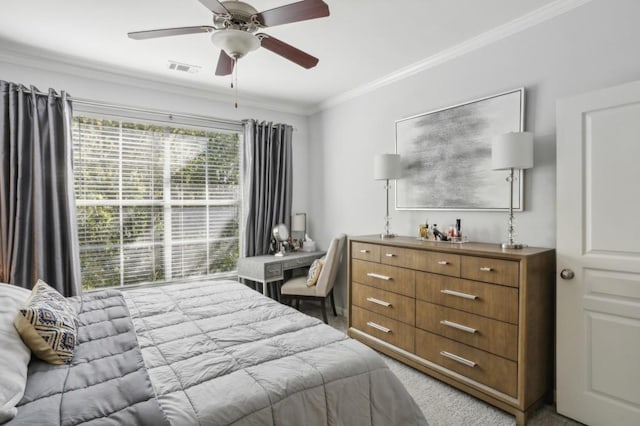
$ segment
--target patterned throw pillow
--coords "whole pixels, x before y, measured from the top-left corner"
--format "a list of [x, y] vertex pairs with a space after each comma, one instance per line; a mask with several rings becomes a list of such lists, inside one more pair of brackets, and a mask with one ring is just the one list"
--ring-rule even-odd
[[306, 283], [307, 287], [310, 287], [316, 284], [324, 263], [324, 258], [314, 260], [308, 272]]
[[20, 309], [14, 321], [14, 325], [26, 345], [33, 351], [34, 355], [43, 360], [52, 364], [62, 364], [71, 362], [76, 341], [78, 324], [77, 315], [70, 303], [59, 293], [40, 279], [34, 287], [30, 297]]

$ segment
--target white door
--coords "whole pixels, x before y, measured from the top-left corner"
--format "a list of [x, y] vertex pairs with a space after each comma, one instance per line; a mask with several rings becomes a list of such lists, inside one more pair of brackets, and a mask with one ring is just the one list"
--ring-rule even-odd
[[640, 425], [640, 81], [557, 101], [557, 384], [557, 408], [560, 413], [590, 425]]

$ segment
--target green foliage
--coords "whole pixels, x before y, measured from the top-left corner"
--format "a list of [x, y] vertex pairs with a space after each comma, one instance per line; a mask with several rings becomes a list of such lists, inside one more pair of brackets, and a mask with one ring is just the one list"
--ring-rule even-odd
[[[179, 275], [210, 274], [235, 270], [239, 251], [239, 229], [237, 199], [239, 195], [239, 159], [240, 141], [238, 133], [226, 133], [142, 123], [82, 117], [74, 117], [74, 168], [81, 254], [82, 282], [85, 289], [167, 280], [165, 260], [166, 250], [174, 250], [175, 243], [165, 247], [166, 228], [169, 224], [165, 215], [185, 201], [200, 201], [208, 216], [209, 230], [202, 224], [202, 232], [196, 238], [209, 237], [209, 243], [202, 245], [202, 253], [188, 253], [195, 258], [209, 259], [209, 264], [199, 265], [198, 271], [182, 271]], [[209, 205], [212, 199], [223, 201], [224, 207]], [[193, 245], [186, 239], [180, 243]], [[164, 177], [165, 170], [171, 171]]]
[[232, 271], [236, 269], [239, 255], [239, 227], [238, 214], [236, 214], [234, 219], [227, 221], [223, 231], [227, 238], [218, 240], [210, 244], [210, 252], [216, 255], [211, 257], [209, 265], [209, 273], [218, 273]]
[[142, 242], [147, 242], [162, 241], [164, 228], [163, 213], [162, 207], [154, 206], [128, 206], [122, 208], [123, 212], [123, 244]]
[[[79, 206], [78, 211], [78, 228], [81, 252], [80, 257], [83, 285], [84, 289], [119, 285], [120, 280], [119, 245], [120, 241], [117, 208], [110, 206]], [[93, 245], [94, 241], [99, 241], [101, 245]]]
[[96, 288], [116, 286], [120, 284], [120, 252], [119, 247], [115, 246], [94, 250], [88, 250], [81, 248], [80, 259], [81, 265], [83, 289], [87, 290]]

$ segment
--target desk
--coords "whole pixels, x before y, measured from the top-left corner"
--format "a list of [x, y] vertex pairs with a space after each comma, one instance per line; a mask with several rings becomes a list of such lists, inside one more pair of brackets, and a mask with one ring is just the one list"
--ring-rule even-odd
[[263, 294], [267, 296], [267, 283], [284, 280], [284, 271], [310, 266], [314, 260], [320, 258], [327, 253], [323, 251], [306, 252], [300, 251], [291, 253], [281, 256], [267, 255], [239, 258], [237, 264], [238, 278], [246, 279], [262, 283]]

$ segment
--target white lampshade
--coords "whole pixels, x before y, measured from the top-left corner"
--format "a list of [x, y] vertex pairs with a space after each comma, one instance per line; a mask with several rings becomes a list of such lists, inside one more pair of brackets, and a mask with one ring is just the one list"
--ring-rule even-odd
[[241, 30], [231, 29], [225, 29], [227, 30], [215, 31], [212, 36], [211, 39], [215, 46], [225, 51], [230, 57], [238, 59], [243, 57], [248, 53], [260, 47], [260, 41], [255, 35]]
[[399, 178], [401, 174], [400, 161], [400, 156], [397, 154], [377, 154], [374, 159], [374, 179], [379, 180], [391, 179], [395, 179]]
[[517, 169], [527, 169], [533, 167], [533, 134], [530, 132], [510, 132], [496, 137], [492, 144], [492, 170]]
[[297, 213], [292, 216], [291, 226], [291, 230], [294, 232], [306, 232], [306, 213]]

